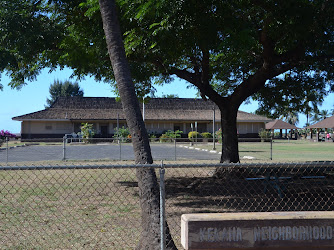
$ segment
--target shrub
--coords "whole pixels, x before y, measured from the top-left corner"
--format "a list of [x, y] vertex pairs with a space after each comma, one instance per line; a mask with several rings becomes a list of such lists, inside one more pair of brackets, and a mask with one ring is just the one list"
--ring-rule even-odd
[[16, 136], [17, 135], [13, 134], [7, 130], [5, 131], [6, 130], [1, 130], [0, 133], [0, 147], [2, 144], [6, 139], [6, 137], [11, 138], [15, 138]]
[[208, 132], [204, 132], [200, 134], [202, 138], [213, 138], [212, 134]]
[[123, 128], [115, 129], [115, 133], [113, 137], [113, 138], [118, 139], [122, 140], [120, 141], [123, 142], [129, 142], [131, 138], [131, 134], [130, 133], [129, 128], [125, 128], [124, 126], [121, 127]]
[[93, 128], [93, 124], [83, 123], [81, 125], [81, 132], [80, 132], [82, 136], [84, 142], [89, 142], [89, 140], [88, 139], [93, 137], [95, 134], [95, 132]]
[[221, 128], [217, 131], [216, 131], [215, 135], [216, 133], [216, 138], [217, 138], [219, 143], [222, 143], [222, 129]]
[[173, 140], [166, 134], [162, 134], [159, 139], [160, 142], [170, 142]]
[[153, 134], [149, 134], [150, 141], [156, 141], [158, 137], [154, 132]]
[[175, 131], [169, 130], [164, 133], [165, 134], [169, 137], [167, 138], [180, 138], [182, 133], [183, 133], [183, 131], [177, 130]]
[[192, 131], [188, 133], [188, 137], [190, 141], [194, 141], [196, 139], [194, 138], [199, 138], [200, 136], [200, 134], [196, 131]]
[[259, 134], [258, 132], [260, 138], [264, 140], [265, 139], [269, 139], [271, 136], [271, 131], [268, 131], [262, 128], [261, 130], [260, 128]]
[[183, 133], [183, 131], [177, 130], [175, 131], [169, 130], [167, 131], [160, 136], [160, 142], [171, 142], [176, 138], [180, 138], [182, 133]]
[[7, 130], [5, 131], [6, 130], [1, 130], [0, 133], [0, 139], [5, 140], [6, 137], [11, 138], [15, 138], [16, 136], [17, 135], [13, 134]]

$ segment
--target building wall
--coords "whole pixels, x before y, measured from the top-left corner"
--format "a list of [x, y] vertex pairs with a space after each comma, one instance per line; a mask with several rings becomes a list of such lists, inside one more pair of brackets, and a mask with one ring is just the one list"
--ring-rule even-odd
[[256, 122], [244, 122], [240, 123], [237, 123], [237, 127], [239, 135], [240, 134], [255, 134], [259, 132], [261, 128], [265, 128], [265, 124], [264, 123]]
[[21, 133], [26, 134], [62, 134], [71, 133], [73, 128], [72, 127], [72, 123], [70, 122], [50, 122], [44, 121], [46, 122], [40, 121], [23, 121], [22, 124], [21, 129], [22, 129]]
[[[62, 138], [65, 134], [69, 134], [73, 132], [77, 133], [80, 132], [80, 127], [82, 122], [78, 122], [62, 121], [58, 122], [54, 121], [23, 121], [21, 125], [21, 133], [27, 138], [41, 138], [35, 136], [42, 136], [42, 138], [47, 138], [48, 134], [52, 138], [57, 137]], [[146, 127], [149, 134], [161, 134], [168, 130], [181, 130], [185, 136], [191, 131], [196, 131], [195, 122], [187, 121], [188, 122], [168, 121], [145, 121]], [[247, 137], [258, 137], [258, 133], [261, 128], [265, 128], [265, 124], [262, 122], [239, 122], [237, 125], [238, 132], [240, 136], [244, 135]], [[97, 135], [100, 136], [110, 137], [114, 134], [117, 127], [117, 121], [113, 120], [114, 121], [88, 121], [88, 123], [92, 123]], [[213, 123], [212, 122], [197, 122], [197, 131], [201, 133], [204, 132], [213, 132]], [[126, 122], [123, 120], [119, 122], [119, 127], [126, 127]], [[215, 122], [215, 131], [219, 130], [220, 126], [220, 122]]]
[[[191, 126], [191, 122], [150, 122], [146, 121], [145, 123], [148, 133], [153, 134], [159, 134], [163, 133], [168, 130], [176, 131], [177, 130], [183, 131], [183, 134], [188, 134], [191, 130], [195, 131], [195, 122], [192, 123], [192, 128]], [[209, 127], [209, 123], [205, 122], [203, 123], [199, 123], [198, 121], [197, 126], [197, 131], [201, 133], [204, 132], [212, 132], [212, 127], [213, 126]]]
[[146, 121], [145, 124], [146, 128], [148, 132], [148, 133], [153, 134], [160, 134], [168, 130], [174, 130], [174, 124], [171, 122], [162, 122], [150, 121]]

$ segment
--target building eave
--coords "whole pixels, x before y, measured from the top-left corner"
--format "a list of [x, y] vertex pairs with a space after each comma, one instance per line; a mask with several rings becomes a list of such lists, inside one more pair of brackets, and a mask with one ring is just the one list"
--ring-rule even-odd
[[19, 121], [50, 121], [55, 122], [66, 121], [70, 122], [72, 120], [70, 119], [18, 119], [12, 118], [12, 120]]

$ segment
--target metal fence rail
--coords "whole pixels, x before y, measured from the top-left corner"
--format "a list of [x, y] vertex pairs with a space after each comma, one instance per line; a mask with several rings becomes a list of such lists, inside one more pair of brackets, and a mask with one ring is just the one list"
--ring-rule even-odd
[[243, 212], [286, 211], [332, 211], [334, 207], [334, 162], [311, 162], [307, 163], [264, 164], [164, 165], [139, 166], [119, 165], [86, 165], [78, 166], [72, 165], [50, 166], [8, 166], [0, 167], [0, 229], [1, 235], [0, 242], [1, 248], [40, 249], [70, 249], [74, 248], [97, 249], [134, 249], [141, 235], [139, 198], [135, 169], [141, 167], [152, 167], [156, 169], [159, 184], [162, 189], [161, 204], [165, 204], [160, 215], [165, 216], [174, 240], [180, 250], [180, 215], [186, 213], [195, 213], [210, 212], [214, 213]]

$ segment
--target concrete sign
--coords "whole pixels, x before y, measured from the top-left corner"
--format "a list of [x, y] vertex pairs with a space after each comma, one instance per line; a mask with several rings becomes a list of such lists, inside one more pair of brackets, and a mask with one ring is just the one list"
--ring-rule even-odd
[[[330, 247], [334, 250], [334, 211], [322, 212], [281, 212], [237, 213], [201, 214], [184, 214], [181, 218], [181, 240], [182, 246], [186, 249], [206, 249], [261, 248], [266, 249], [280, 247], [288, 247], [292, 249], [300, 249], [297, 247], [306, 247], [311, 250], [313, 246], [317, 249], [330, 249], [324, 247]], [[323, 246], [323, 248], [318, 247]]]

